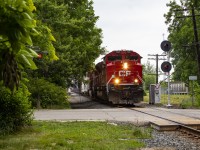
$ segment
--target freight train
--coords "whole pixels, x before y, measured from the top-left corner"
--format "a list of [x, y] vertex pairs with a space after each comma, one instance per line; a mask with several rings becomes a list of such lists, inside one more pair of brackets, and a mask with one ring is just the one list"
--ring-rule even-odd
[[143, 101], [143, 89], [142, 68], [141, 59], [142, 57], [137, 53], [131, 50], [120, 50], [116, 51], [113, 51], [109, 53], [104, 57], [102, 61], [95, 65], [95, 71], [91, 72], [89, 75], [89, 93], [91, 97], [102, 100], [107, 101], [113, 104], [132, 104], [137, 103]]

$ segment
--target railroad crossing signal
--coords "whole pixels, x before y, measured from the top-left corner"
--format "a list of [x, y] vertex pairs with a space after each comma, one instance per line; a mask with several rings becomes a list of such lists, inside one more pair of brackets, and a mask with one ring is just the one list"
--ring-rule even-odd
[[171, 106], [170, 103], [170, 91], [169, 93], [170, 89], [170, 73], [169, 73], [172, 67], [171, 63], [170, 62], [170, 54], [171, 44], [170, 42], [165, 40], [166, 41], [161, 42], [161, 46], [160, 44], [162, 50], [165, 52], [167, 52], [167, 55], [168, 61], [164, 61], [161, 65], [161, 70], [164, 72], [168, 72], [168, 77], [167, 75], [168, 81], [168, 105], [166, 106]]
[[160, 44], [162, 50], [166, 52], [168, 52], [171, 48], [171, 43], [170, 42], [165, 40], [166, 41], [161, 42], [161, 46]]
[[161, 65], [161, 70], [164, 72], [170, 72], [170, 71], [172, 67], [171, 63], [167, 61], [164, 61]]
[[168, 56], [168, 61], [164, 61], [161, 65], [161, 70], [164, 72], [170, 72], [170, 71], [172, 68], [172, 66], [170, 62], [169, 63], [170, 59], [169, 57], [170, 57], [169, 53], [171, 52], [169, 52], [171, 48], [171, 43], [169, 41], [165, 40], [161, 42], [161, 46], [160, 44], [162, 50], [166, 52], [167, 52]]

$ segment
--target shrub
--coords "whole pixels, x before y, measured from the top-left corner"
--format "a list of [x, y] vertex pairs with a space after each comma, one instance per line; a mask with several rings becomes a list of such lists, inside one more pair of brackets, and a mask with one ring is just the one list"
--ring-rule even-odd
[[[27, 89], [25, 89], [19, 88], [19, 90], [13, 93], [7, 88], [1, 85], [0, 83], [0, 134], [7, 134], [18, 130], [25, 126], [30, 125], [31, 125], [31, 121], [33, 120], [31, 107], [28, 96], [28, 93]], [[26, 92], [23, 91], [26, 90]]]
[[[190, 91], [191, 89], [190, 94], [190, 98], [188, 99], [183, 100], [181, 104], [181, 107], [184, 108], [200, 108], [200, 85], [196, 82], [194, 82], [194, 85], [190, 85]], [[193, 88], [193, 92], [192, 90]], [[191, 87], [192, 86], [194, 87]]]
[[198, 106], [200, 107], [200, 85], [199, 84], [195, 84], [194, 93], [195, 100]]
[[32, 103], [32, 106], [38, 108], [69, 108], [69, 102], [67, 101], [67, 97], [66, 90], [61, 87], [58, 86], [43, 79], [39, 79], [31, 78], [28, 85], [29, 90], [31, 93], [31, 97], [30, 99]]
[[190, 99], [185, 99], [181, 102], [180, 107], [184, 109], [193, 108], [199, 108], [200, 106], [198, 103], [198, 101], [194, 100], [192, 103], [192, 98], [188, 98]]

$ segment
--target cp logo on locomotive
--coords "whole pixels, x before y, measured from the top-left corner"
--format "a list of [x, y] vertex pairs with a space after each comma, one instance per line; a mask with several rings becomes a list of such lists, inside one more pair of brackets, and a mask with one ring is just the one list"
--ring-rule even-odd
[[131, 73], [131, 71], [126, 71], [122, 70], [120, 71], [119, 72], [119, 76], [129, 76]]

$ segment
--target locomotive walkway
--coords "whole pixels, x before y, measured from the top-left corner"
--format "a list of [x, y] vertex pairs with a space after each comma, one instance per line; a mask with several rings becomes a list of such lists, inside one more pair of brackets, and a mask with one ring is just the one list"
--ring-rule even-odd
[[76, 104], [80, 103], [90, 102], [90, 109], [79, 109], [57, 110], [35, 110], [34, 112], [34, 116], [35, 120], [46, 120], [67, 121], [108, 121], [125, 122], [129, 122], [137, 125], [141, 125], [148, 124], [152, 122], [163, 124], [167, 124], [167, 121], [162, 121], [164, 120], [155, 116], [160, 116], [168, 118], [172, 118], [175, 120], [182, 120], [187, 124], [200, 124], [200, 109], [179, 109], [157, 108], [153, 109], [149, 108], [114, 108], [107, 106], [101, 105], [94, 109], [93, 108], [94, 103], [92, 102], [87, 98], [76, 94], [72, 94], [70, 99], [71, 103]]

